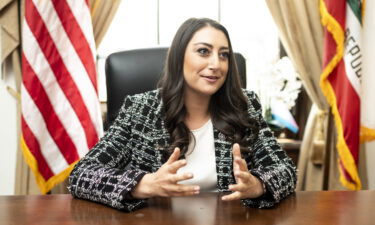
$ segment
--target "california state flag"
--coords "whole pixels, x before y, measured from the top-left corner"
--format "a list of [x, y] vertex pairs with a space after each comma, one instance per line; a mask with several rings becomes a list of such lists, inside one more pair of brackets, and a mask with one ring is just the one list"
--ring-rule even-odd
[[320, 0], [320, 11], [323, 25], [325, 29], [323, 61], [323, 71], [321, 75], [321, 87], [331, 107], [333, 113], [338, 134], [338, 140], [337, 147], [339, 155], [339, 167], [341, 175], [340, 180], [343, 185], [349, 189], [353, 190], [357, 190], [361, 189], [361, 182], [357, 170], [359, 155], [361, 110], [362, 87], [361, 83], [363, 78], [362, 61], [363, 55], [361, 42], [362, 40], [362, 0]]

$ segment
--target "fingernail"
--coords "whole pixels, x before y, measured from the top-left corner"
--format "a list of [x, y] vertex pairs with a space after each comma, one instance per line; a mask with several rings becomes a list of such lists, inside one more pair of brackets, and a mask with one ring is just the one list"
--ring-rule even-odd
[[194, 194], [199, 194], [199, 191], [195, 191]]
[[194, 190], [199, 192], [200, 188], [200, 186], [196, 186], [195, 185]]

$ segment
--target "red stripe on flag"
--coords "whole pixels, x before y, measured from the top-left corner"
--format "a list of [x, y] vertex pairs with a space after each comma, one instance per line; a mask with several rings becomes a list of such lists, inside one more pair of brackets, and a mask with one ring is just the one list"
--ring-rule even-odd
[[87, 40], [71, 10], [69, 6], [65, 0], [52, 0], [53, 5], [68, 36], [73, 45], [87, 72], [97, 94], [97, 84], [94, 57], [89, 44]]
[[65, 66], [63, 61], [39, 13], [32, 2], [26, 0], [25, 11], [25, 17], [28, 24], [31, 30], [38, 42], [40, 47], [49, 63], [53, 71], [60, 86], [78, 117], [85, 132], [88, 146], [90, 148], [94, 146], [98, 140], [98, 135], [94, 126], [93, 122], [90, 117], [90, 115], [79, 91], [76, 85], [72, 79], [70, 74]]
[[341, 26], [343, 28], [345, 28], [346, 12], [346, 0], [338, 0], [340, 1], [334, 0], [326, 0], [324, 1], [328, 11], [331, 15], [333, 15], [336, 20]]
[[54, 174], [48, 165], [43, 155], [40, 150], [40, 146], [38, 140], [37, 140], [25, 121], [23, 116], [21, 116], [21, 121], [22, 133], [26, 144], [31, 153], [34, 157], [38, 164], [38, 170], [45, 180], [47, 180], [53, 176]]
[[[337, 1], [339, 2], [335, 3], [332, 1], [325, 1], [328, 10], [334, 17], [340, 25], [341, 29], [345, 31], [346, 9], [346, 2], [344, 1]], [[323, 64], [323, 68], [325, 68], [330, 62], [337, 52], [337, 45], [330, 32], [327, 32], [327, 30], [325, 30], [324, 43]]]
[[24, 76], [23, 83], [26, 89], [30, 95], [41, 114], [45, 122], [47, 129], [60, 151], [63, 155], [68, 164], [74, 163], [79, 157], [76, 147], [72, 141], [69, 135], [66, 131], [60, 120], [56, 114], [51, 103], [48, 98], [43, 86], [28, 62], [24, 55], [22, 55], [23, 71], [28, 76]]
[[337, 102], [337, 106], [342, 122], [343, 129], [344, 133], [344, 138], [356, 164], [358, 163], [359, 141], [360, 119], [360, 99], [347, 77], [344, 62], [345, 61], [341, 60], [337, 67], [336, 67], [328, 78], [335, 93]]

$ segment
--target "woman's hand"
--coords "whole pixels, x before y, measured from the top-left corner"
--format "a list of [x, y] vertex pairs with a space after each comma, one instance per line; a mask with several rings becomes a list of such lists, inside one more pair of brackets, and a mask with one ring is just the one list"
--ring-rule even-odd
[[177, 174], [178, 169], [186, 165], [186, 160], [178, 160], [180, 153], [180, 149], [175, 147], [174, 151], [166, 163], [161, 166], [155, 173], [146, 174], [140, 181], [131, 193], [132, 197], [140, 199], [153, 197], [160, 196], [166, 197], [173, 196], [185, 196], [194, 195], [199, 193], [199, 186], [186, 185], [178, 184], [179, 181], [181, 181], [193, 178], [193, 174], [189, 173]]
[[237, 183], [233, 185], [229, 185], [229, 190], [234, 192], [230, 194], [222, 197], [222, 200], [227, 201], [243, 199], [248, 198], [255, 198], [260, 196], [264, 194], [262, 182], [256, 177], [251, 174], [248, 170], [247, 165], [245, 160], [241, 158], [240, 147], [237, 143], [233, 145], [233, 172]]

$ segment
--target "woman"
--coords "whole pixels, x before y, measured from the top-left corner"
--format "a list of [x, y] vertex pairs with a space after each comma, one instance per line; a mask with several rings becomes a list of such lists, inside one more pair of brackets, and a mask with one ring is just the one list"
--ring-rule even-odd
[[238, 73], [228, 32], [223, 26], [213, 20], [192, 18], [183, 23], [177, 32], [168, 53], [164, 75], [157, 90], [127, 97], [114, 123], [106, 134], [96, 145], [75, 167], [70, 176], [70, 191], [73, 196], [99, 202], [126, 211], [132, 211], [144, 205], [148, 198], [159, 196], [184, 196], [195, 195], [202, 191], [230, 191], [230, 194], [223, 196], [222, 201], [242, 200], [243, 205], [262, 208], [270, 207], [294, 191], [296, 180], [296, 170], [291, 160], [277, 143], [261, 114], [261, 107], [258, 99], [254, 93], [240, 88]]

